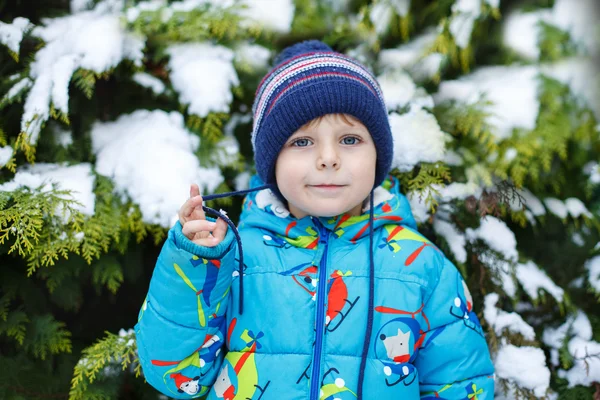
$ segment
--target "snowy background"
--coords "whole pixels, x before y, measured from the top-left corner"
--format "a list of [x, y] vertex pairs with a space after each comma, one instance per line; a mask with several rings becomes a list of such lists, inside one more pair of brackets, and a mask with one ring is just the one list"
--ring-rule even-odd
[[[499, 156], [508, 164], [523, 150], [506, 146], [517, 132], [537, 129], [541, 107], [540, 76], [547, 76], [567, 85], [582, 107], [589, 109], [596, 120], [600, 119], [600, 75], [597, 69], [600, 45], [600, 8], [595, 0], [555, 0], [552, 7], [529, 9], [513, 5], [502, 16], [501, 46], [520, 62], [476, 67], [455, 78], [441, 79], [452, 58], [435, 46], [446, 27], [459, 50], [468, 48], [478, 24], [500, 7], [500, 0], [455, 0], [445, 24], [426, 28], [406, 42], [380, 49], [373, 60], [363, 43], [345, 52], [370, 65], [383, 89], [394, 139], [394, 169], [409, 173], [422, 163], [442, 162], [453, 168], [464, 169], [464, 179], [445, 185], [434, 185], [429, 192], [441, 205], [435, 214], [417, 193], [407, 193], [417, 222], [431, 225], [434, 233], [444, 239], [457, 263], [467, 264], [470, 249], [482, 244], [495, 255], [478, 254], [480, 261], [496, 271], [492, 279], [502, 293], [487, 293], [480, 307], [488, 327], [500, 338], [495, 354], [496, 376], [531, 391], [535, 397], [558, 397], [550, 387], [551, 370], [571, 386], [600, 383], [600, 343], [595, 341], [590, 318], [581, 310], [567, 314], [560, 325], [542, 328], [520, 314], [551, 297], [556, 304], [565, 304], [565, 288], [558, 286], [542, 266], [520, 255], [516, 236], [505, 221], [492, 216], [483, 217], [477, 227], [461, 229], [452, 221], [452, 203], [495, 190], [495, 182], [483, 180], [476, 163], [462, 164], [471, 156], [439, 122], [433, 109], [448, 103], [483, 107], [494, 144], [506, 150]], [[268, 70], [275, 50], [246, 39], [224, 44], [211, 40], [169, 43], [160, 51], [166, 61], [159, 72], [146, 68], [149, 40], [134, 27], [150, 15], [154, 24], [167, 23], [177, 16], [198, 9], [225, 10], [238, 16], [244, 29], [260, 26], [278, 36], [292, 33], [296, 6], [291, 0], [263, 0], [229, 1], [187, 0], [171, 2], [156, 0], [127, 4], [122, 0], [71, 0], [69, 15], [43, 19], [37, 25], [22, 17], [0, 21], [0, 41], [11, 54], [17, 54], [24, 37], [40, 38], [44, 44], [25, 68], [9, 76], [1, 104], [20, 106], [20, 128], [30, 145], [36, 146], [46, 134], [66, 150], [76, 141], [68, 121], [73, 117], [73, 76], [79, 70], [111, 74], [126, 63], [129, 73], [127, 84], [143, 89], [147, 98], [175, 100], [180, 110], [136, 107], [109, 120], [96, 120], [88, 126], [90, 160], [83, 162], [41, 162], [19, 165], [14, 174], [4, 173], [0, 191], [12, 192], [21, 188], [43, 191], [52, 190], [51, 182], [70, 191], [83, 215], [94, 216], [96, 196], [94, 190], [98, 174], [111, 179], [116, 194], [124, 201], [130, 200], [139, 208], [144, 223], [170, 228], [177, 218], [177, 210], [188, 197], [190, 183], [199, 183], [202, 193], [212, 193], [227, 180], [222, 171], [234, 163], [242, 145], [235, 127], [251, 123], [250, 104], [236, 105], [236, 90], [245, 84], [243, 77], [260, 77]], [[518, 191], [526, 201], [525, 219], [534, 227], [551, 214], [562, 220], [598, 220], [597, 210], [589, 210], [583, 195], [538, 196], [533, 189], [522, 187]], [[365, 18], [372, 22], [373, 32], [364, 43], [389, 33], [395, 19], [409, 16], [410, 0], [378, 1], [366, 9], [362, 19], [355, 15], [347, 19], [356, 30]], [[216, 145], [222, 156], [203, 160], [199, 155], [209, 141], [186, 123], [193, 117], [203, 119], [220, 112], [230, 116]], [[545, 25], [568, 33], [572, 54], [557, 60], [542, 60], [541, 39]], [[571, 284], [589, 287], [600, 294], [600, 254], [585, 261], [586, 275]], [[592, 188], [600, 185], [599, 157], [588, 161], [582, 171]], [[17, 159], [18, 152], [8, 143], [0, 147], [0, 168]], [[237, 172], [232, 189], [248, 188], [250, 160], [244, 170]], [[558, 356], [562, 348], [572, 356], [573, 364], [565, 369]], [[503, 295], [515, 300], [512, 312], [497, 306]], [[572, 241], [583, 244], [591, 229], [572, 234]], [[508, 334], [520, 335], [526, 345], [516, 345], [504, 337]], [[348, 3], [328, 1], [329, 6], [342, 12]], [[514, 392], [503, 393], [498, 388], [497, 398], [514, 398]], [[531, 303], [517, 300], [523, 292]], [[491, 162], [500, 155], [489, 154]], [[593, 250], [600, 253], [600, 241]], [[510, 204], [516, 211], [520, 204]]]

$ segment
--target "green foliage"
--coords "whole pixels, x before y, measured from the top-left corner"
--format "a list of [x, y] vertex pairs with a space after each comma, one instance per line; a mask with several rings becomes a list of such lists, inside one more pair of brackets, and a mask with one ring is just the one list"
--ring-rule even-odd
[[141, 11], [135, 20], [128, 23], [128, 28], [132, 31], [147, 37], [150, 42], [159, 43], [201, 41], [215, 38], [224, 42], [248, 38], [249, 36], [257, 37], [264, 31], [260, 25], [252, 24], [246, 28], [242, 27], [239, 9], [243, 6], [236, 5], [228, 7], [215, 6], [207, 3], [189, 12], [175, 11], [165, 21], [164, 7], [154, 11]]
[[127, 332], [122, 331], [118, 336], [109, 332], [105, 332], [105, 337], [99, 340], [93, 345], [87, 348], [82, 351], [82, 357], [75, 367], [69, 394], [69, 400], [100, 399], [109, 399], [103, 391], [96, 393], [89, 386], [116, 367], [123, 371], [129, 369], [135, 372], [136, 377], [141, 374], [141, 366], [138, 359], [135, 338], [133, 331]]

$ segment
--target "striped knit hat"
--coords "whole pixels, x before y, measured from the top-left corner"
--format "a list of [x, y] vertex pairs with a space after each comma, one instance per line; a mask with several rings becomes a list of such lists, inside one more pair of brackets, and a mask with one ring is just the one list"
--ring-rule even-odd
[[380, 87], [372, 73], [365, 67], [352, 58], [334, 51], [326, 44], [317, 40], [310, 40], [295, 44], [284, 49], [277, 57], [271, 70], [262, 80], [257, 89], [253, 106], [253, 123], [252, 142], [257, 173], [266, 184], [275, 184], [275, 164], [280, 150], [290, 136], [303, 125], [315, 118], [332, 113], [345, 113], [354, 116], [364, 124], [373, 138], [377, 153], [375, 187], [379, 186], [390, 171], [393, 153], [393, 142], [386, 107]]

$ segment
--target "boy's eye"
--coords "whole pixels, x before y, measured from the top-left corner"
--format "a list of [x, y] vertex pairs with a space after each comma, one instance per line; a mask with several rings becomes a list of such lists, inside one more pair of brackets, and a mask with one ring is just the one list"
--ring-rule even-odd
[[358, 143], [360, 138], [349, 136], [342, 139], [343, 140], [343, 144], [348, 145], [353, 145]]
[[305, 138], [301, 138], [292, 142], [292, 146], [302, 147], [306, 147], [309, 143], [311, 141]]

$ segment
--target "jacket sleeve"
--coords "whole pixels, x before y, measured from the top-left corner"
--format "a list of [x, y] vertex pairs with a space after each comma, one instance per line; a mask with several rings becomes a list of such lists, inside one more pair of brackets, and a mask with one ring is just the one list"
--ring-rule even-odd
[[476, 398], [480, 400], [494, 399], [494, 368], [483, 332], [478, 319], [473, 309], [473, 301], [465, 282], [457, 268], [444, 256], [438, 279], [429, 295], [424, 307], [426, 323], [424, 335], [420, 350], [415, 360], [415, 365], [419, 373], [421, 398], [464, 399]]
[[231, 227], [222, 242], [213, 248], [196, 245], [183, 234], [181, 225], [178, 221], [168, 232], [168, 237], [158, 257], [150, 283], [148, 293], [140, 311], [135, 329], [139, 359], [147, 382], [165, 395], [176, 398], [199, 397], [207, 393], [215, 381], [224, 358], [226, 330], [226, 314], [235, 262], [236, 241]]

